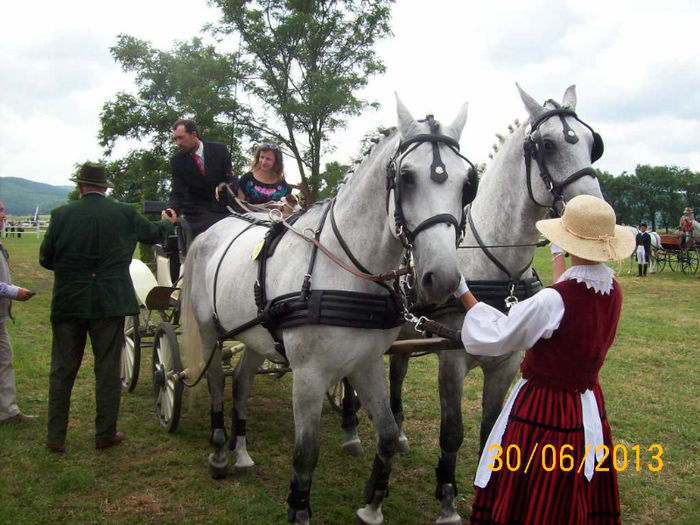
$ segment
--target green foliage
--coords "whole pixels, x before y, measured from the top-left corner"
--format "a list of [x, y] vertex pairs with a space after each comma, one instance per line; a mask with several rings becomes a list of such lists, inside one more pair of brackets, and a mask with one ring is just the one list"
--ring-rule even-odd
[[664, 228], [668, 231], [677, 227], [679, 219], [685, 207], [693, 204], [697, 207], [700, 200], [700, 173], [673, 166], [660, 166], [638, 165], [634, 174], [624, 173], [616, 177], [606, 172], [598, 171], [598, 177], [604, 198], [612, 205], [616, 212], [618, 222], [627, 224], [636, 225], [643, 221], [647, 222], [653, 230]]
[[[253, 73], [243, 86], [246, 91], [256, 97], [267, 111], [244, 122], [252, 134], [256, 130], [274, 137], [294, 155], [302, 180], [302, 185], [308, 189], [312, 200], [316, 199], [322, 186], [317, 182], [321, 174], [321, 154], [329, 149], [326, 142], [330, 134], [345, 124], [344, 116], [356, 115], [373, 104], [358, 97], [357, 93], [368, 84], [368, 76], [384, 72], [385, 67], [373, 49], [377, 41], [391, 34], [389, 23], [391, 1], [384, 0], [330, 0], [321, 2], [306, 0], [271, 0], [264, 2], [241, 2], [237, 0], [213, 0], [222, 10], [222, 23], [213, 31], [239, 39], [242, 54], [241, 59]], [[282, 123], [281, 130], [271, 123], [270, 116]]]
[[127, 35], [120, 35], [115, 46], [110, 51], [125, 72], [135, 74], [136, 93], [118, 93], [113, 100], [106, 102], [100, 115], [101, 127], [99, 134], [100, 143], [109, 156], [118, 139], [136, 139], [151, 145], [132, 151], [125, 157], [108, 163], [108, 170], [115, 184], [115, 197], [131, 202], [138, 202], [148, 199], [162, 199], [167, 197], [167, 185], [170, 179], [168, 160], [173, 151], [170, 141], [172, 123], [179, 118], [191, 118], [196, 120], [200, 136], [206, 140], [222, 142], [228, 145], [234, 160], [234, 170], [240, 171], [245, 160], [241, 154], [240, 132], [237, 128], [237, 120], [246, 116], [249, 109], [238, 102], [236, 91], [238, 78], [247, 72], [234, 60], [235, 56], [219, 54], [213, 46], [204, 45], [199, 37], [187, 42], [177, 42], [170, 51], [156, 50], [150, 43]]
[[315, 193], [320, 200], [331, 196], [341, 180], [343, 180], [349, 169], [349, 166], [334, 161], [325, 164], [325, 169], [318, 178], [318, 186], [315, 185], [316, 180], [312, 178], [309, 179], [311, 191]]

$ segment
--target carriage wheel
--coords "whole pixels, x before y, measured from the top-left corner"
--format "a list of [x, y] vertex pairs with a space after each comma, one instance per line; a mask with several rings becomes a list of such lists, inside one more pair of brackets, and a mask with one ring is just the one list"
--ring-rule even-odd
[[667, 260], [669, 268], [674, 272], [680, 269], [680, 262], [683, 258], [679, 250], [677, 253], [672, 253], [668, 255], [668, 260]]
[[683, 260], [681, 270], [682, 268], [683, 273], [690, 274], [694, 274], [697, 272], [699, 264], [698, 255], [696, 249], [689, 249], [686, 251], [686, 255]]
[[179, 354], [179, 347], [175, 331], [171, 323], [161, 323], [155, 333], [152, 365], [153, 383], [153, 391], [156, 415], [160, 425], [170, 433], [175, 433], [179, 422], [182, 401], [183, 385], [178, 375], [183, 370]]
[[657, 254], [656, 271], [657, 273], [661, 273], [665, 267], [666, 265], [667, 255], [665, 252], [663, 253], [659, 251]]
[[124, 339], [122, 347], [120, 367], [121, 387], [128, 392], [132, 392], [135, 388], [138, 380], [140, 369], [141, 352], [140, 345], [140, 329], [139, 315], [133, 316], [126, 316], [124, 326]]

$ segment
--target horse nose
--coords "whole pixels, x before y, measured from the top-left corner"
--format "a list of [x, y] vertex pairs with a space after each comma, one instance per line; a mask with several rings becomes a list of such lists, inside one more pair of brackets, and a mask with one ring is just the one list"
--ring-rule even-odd
[[423, 276], [421, 280], [421, 285], [425, 296], [433, 302], [442, 302], [457, 286], [459, 282], [459, 274], [452, 275], [453, 272], [427, 271]]

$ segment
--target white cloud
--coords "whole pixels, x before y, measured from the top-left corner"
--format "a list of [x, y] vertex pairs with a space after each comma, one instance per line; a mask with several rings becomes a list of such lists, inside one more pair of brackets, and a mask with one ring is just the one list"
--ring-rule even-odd
[[[418, 119], [428, 113], [450, 122], [463, 101], [470, 100], [469, 118], [462, 138], [462, 150], [475, 162], [485, 162], [495, 134], [525, 113], [515, 87], [516, 81], [538, 100], [558, 99], [570, 84], [577, 84], [579, 116], [603, 134], [607, 151], [597, 166], [615, 173], [633, 170], [637, 163], [674, 164], [700, 171], [697, 139], [700, 126], [700, 51], [697, 36], [700, 14], [694, 2], [679, 0], [667, 2], [621, 0], [555, 3], [545, 0], [474, 3], [443, 0], [402, 0], [393, 5], [393, 37], [377, 47], [387, 67], [386, 75], [373, 78], [364, 93], [382, 104], [382, 109], [351, 120], [347, 130], [331, 138], [336, 151], [324, 160], [346, 160], [357, 152], [362, 134], [379, 125], [395, 124], [394, 90]], [[186, 40], [197, 34], [204, 23], [216, 21], [219, 13], [203, 0], [125, 0], [115, 5], [85, 0], [45, 1], [30, 3], [10, 2], [3, 12], [3, 45], [0, 49], [0, 116], [4, 124], [0, 133], [0, 176], [19, 176], [63, 185], [76, 162], [101, 156], [97, 141], [100, 108], [118, 91], [130, 88], [131, 80], [114, 62], [108, 52], [120, 32], [151, 41], [160, 48], [170, 48], [175, 39]], [[31, 29], [25, 24], [7, 22], [31, 19]]]

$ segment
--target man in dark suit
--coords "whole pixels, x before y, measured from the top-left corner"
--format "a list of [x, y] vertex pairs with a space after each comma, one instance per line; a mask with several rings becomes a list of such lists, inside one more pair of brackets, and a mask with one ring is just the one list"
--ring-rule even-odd
[[646, 223], [641, 223], [639, 227], [639, 232], [636, 237], [638, 272], [638, 277], [645, 277], [647, 274], [647, 270], [650, 258], [651, 246], [651, 238], [648, 232], [646, 232], [647, 227]]
[[223, 198], [220, 202], [216, 197], [217, 188], [223, 191], [223, 184], [233, 184], [235, 194], [235, 180], [232, 174], [231, 154], [224, 144], [203, 141], [199, 136], [195, 122], [191, 120], [178, 120], [172, 126], [172, 134], [179, 150], [171, 159], [170, 163], [172, 176], [171, 194], [167, 209], [163, 212], [162, 217], [175, 223], [180, 215], [184, 215], [191, 229], [192, 239], [229, 214]]
[[95, 445], [99, 450], [118, 444], [124, 439], [124, 434], [116, 429], [121, 394], [120, 359], [124, 335], [124, 316], [138, 315], [139, 309], [129, 271], [129, 267], [137, 242], [157, 243], [174, 231], [169, 221], [149, 222], [131, 206], [105, 198], [106, 189], [113, 186], [107, 181], [104, 166], [87, 162], [73, 180], [78, 183], [81, 198], [77, 201], [52, 210], [50, 224], [40, 248], [40, 265], [55, 272], [51, 316], [53, 336], [49, 394], [47, 447], [54, 452], [63, 452], [67, 429], [71, 391], [82, 360], [87, 335], [90, 335], [95, 361], [96, 395]]

